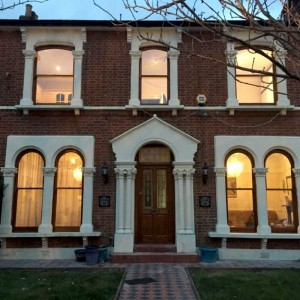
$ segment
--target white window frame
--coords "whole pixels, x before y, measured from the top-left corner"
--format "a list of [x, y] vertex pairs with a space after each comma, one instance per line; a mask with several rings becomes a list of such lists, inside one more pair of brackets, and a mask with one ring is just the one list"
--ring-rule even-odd
[[[131, 85], [130, 92], [129, 107], [141, 107], [146, 108], [147, 105], [141, 105], [141, 101], [139, 98], [140, 74], [140, 62], [142, 54], [141, 48], [146, 47], [154, 47], [161, 46], [157, 41], [163, 40], [164, 43], [171, 46], [167, 52], [169, 60], [169, 100], [166, 106], [171, 107], [176, 107], [180, 106], [180, 101], [178, 95], [178, 59], [180, 52], [177, 50], [178, 44], [182, 42], [181, 37], [181, 31], [174, 28], [138, 28], [140, 29], [132, 28], [127, 29], [127, 42], [131, 44], [130, 57], [131, 55]], [[142, 40], [141, 36], [151, 36], [151, 41]], [[164, 109], [161, 105], [149, 105], [149, 107], [154, 107]]]
[[[30, 233], [32, 236], [40, 234], [58, 235], [62, 233], [53, 233], [52, 218], [54, 184], [54, 179], [56, 171], [55, 162], [58, 155], [63, 151], [67, 149], [76, 150], [81, 153], [84, 159], [85, 165], [82, 169], [84, 179], [83, 190], [82, 220], [79, 234], [84, 234], [93, 233], [92, 217], [93, 201], [93, 177], [95, 172], [94, 161], [94, 150], [95, 140], [93, 136], [9, 136], [7, 140], [7, 145], [5, 167], [1, 168], [4, 178], [4, 183], [6, 187], [2, 207], [2, 212], [0, 228], [0, 234], [10, 234], [14, 235], [11, 223], [12, 219], [13, 207], [14, 178], [17, 172], [15, 165], [18, 155], [25, 150], [30, 149], [39, 151], [44, 156], [45, 162], [45, 167], [43, 168], [44, 178], [43, 203], [42, 210], [42, 220], [37, 233]], [[76, 236], [76, 233], [70, 233], [70, 236]]]
[[[272, 105], [260, 105], [259, 103], [250, 105], [240, 104], [237, 98], [236, 87], [236, 71], [235, 67], [227, 66], [227, 85], [228, 97], [226, 101], [226, 108], [231, 110], [233, 115], [234, 109], [243, 109], [247, 110], [252, 109], [268, 110], [276, 108], [279, 109], [285, 109], [293, 108], [287, 95], [287, 80], [276, 80], [277, 92], [277, 102]], [[275, 50], [273, 54], [277, 61], [284, 65], [287, 52], [282, 46], [271, 37], [267, 37], [254, 39], [255, 33], [251, 32], [247, 31], [243, 31], [231, 32], [231, 34], [247, 42], [249, 38], [249, 33], [253, 41], [255, 39], [255, 46], [262, 48], [270, 48]], [[227, 47], [225, 52], [228, 62], [231, 63], [235, 62], [236, 60], [237, 51], [233, 42], [228, 42]], [[274, 73], [280, 74], [284, 74], [282, 70], [275, 66]]]
[[23, 90], [23, 95], [19, 105], [15, 106], [18, 108], [23, 109], [24, 113], [28, 113], [28, 109], [34, 109], [38, 107], [43, 108], [62, 108], [62, 106], [56, 105], [34, 105], [32, 93], [34, 72], [34, 64], [37, 52], [35, 48], [40, 46], [57, 45], [73, 47], [74, 68], [73, 79], [73, 97], [69, 107], [78, 109], [83, 107], [83, 101], [81, 98], [82, 72], [82, 59], [84, 54], [83, 45], [86, 41], [86, 32], [85, 28], [76, 28], [38, 27], [21, 27], [22, 37], [22, 41], [26, 46], [23, 52], [25, 59]]
[[[300, 195], [300, 156], [299, 152], [300, 144], [300, 137], [258, 136], [215, 136], [214, 140], [215, 158], [216, 188], [216, 195], [217, 217], [216, 231], [209, 234], [212, 237], [223, 237], [260, 238], [292, 238], [300, 236], [300, 207], [299, 203]], [[226, 174], [227, 170], [224, 166], [225, 159], [228, 153], [235, 149], [243, 149], [253, 156], [255, 178], [254, 187], [256, 191], [257, 210], [258, 224], [256, 233], [231, 233], [227, 220], [226, 187]], [[268, 223], [267, 203], [266, 192], [266, 174], [268, 170], [264, 167], [264, 162], [266, 155], [274, 149], [283, 150], [291, 155], [295, 163], [293, 171], [295, 178], [295, 186], [298, 204], [298, 226], [297, 233], [271, 233], [271, 229]]]

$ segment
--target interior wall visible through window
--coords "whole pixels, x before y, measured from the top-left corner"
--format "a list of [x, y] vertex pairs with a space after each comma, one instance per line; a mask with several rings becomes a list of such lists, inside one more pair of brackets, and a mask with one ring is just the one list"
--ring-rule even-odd
[[[273, 73], [274, 71], [273, 63], [267, 58], [260, 54], [253, 51], [249, 49], [243, 49], [238, 51], [236, 58], [236, 65], [245, 68], [249, 69], [249, 71], [236, 68], [236, 84], [237, 98], [239, 103], [248, 104], [273, 104], [275, 101], [275, 90], [276, 86], [274, 82], [274, 77], [272, 76], [257, 72], [259, 71]], [[270, 57], [272, 57], [272, 52], [267, 50], [261, 50]]]

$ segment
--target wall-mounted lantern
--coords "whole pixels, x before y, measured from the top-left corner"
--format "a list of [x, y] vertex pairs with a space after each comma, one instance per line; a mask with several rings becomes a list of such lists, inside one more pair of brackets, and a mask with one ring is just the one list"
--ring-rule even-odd
[[204, 185], [206, 185], [208, 180], [208, 172], [209, 168], [206, 162], [205, 162], [202, 168], [202, 181]]
[[101, 174], [103, 178], [103, 183], [106, 184], [108, 183], [108, 167], [106, 163], [104, 163], [101, 168]]

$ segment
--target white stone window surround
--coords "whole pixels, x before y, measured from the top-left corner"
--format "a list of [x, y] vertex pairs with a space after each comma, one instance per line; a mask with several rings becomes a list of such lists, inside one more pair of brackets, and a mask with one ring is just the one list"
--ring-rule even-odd
[[63, 106], [55, 105], [35, 105], [33, 102], [33, 97], [32, 92], [34, 72], [34, 63], [36, 56], [36, 52], [35, 47], [57, 45], [73, 47], [74, 68], [73, 79], [73, 97], [69, 106], [69, 108], [83, 108], [83, 101], [81, 98], [82, 70], [82, 58], [84, 54], [83, 45], [86, 41], [86, 32], [85, 28], [80, 28], [76, 27], [72, 28], [56, 27], [21, 27], [22, 37], [22, 42], [26, 44], [26, 46], [23, 52], [25, 59], [23, 91], [23, 95], [19, 105], [15, 108], [20, 108], [24, 110], [35, 109], [39, 107], [46, 108], [63, 108]]
[[[300, 156], [299, 152], [300, 146], [300, 137], [268, 136], [215, 136], [214, 140], [215, 156], [216, 190], [217, 220], [216, 232], [210, 232], [209, 236], [213, 237], [252, 238], [277, 238], [281, 239], [288, 238], [300, 238], [300, 225], [298, 225], [297, 233], [293, 234], [289, 234], [271, 233], [271, 229], [268, 223], [266, 188], [266, 176], [267, 170], [264, 165], [265, 157], [273, 150], [283, 150], [290, 154], [294, 161], [294, 167], [293, 171], [295, 178], [295, 186], [298, 204], [298, 224], [300, 224], [300, 207], [299, 203], [300, 191]], [[226, 188], [226, 174], [227, 170], [224, 166], [226, 155], [235, 149], [242, 149], [248, 152], [252, 157], [254, 161], [254, 166], [253, 171], [255, 175], [256, 193], [258, 224], [256, 233], [231, 233], [227, 221]]]
[[75, 233], [74, 236], [83, 235], [88, 235], [93, 233], [92, 217], [93, 195], [93, 178], [95, 170], [94, 163], [94, 147], [95, 141], [93, 136], [9, 136], [7, 139], [7, 145], [5, 167], [1, 168], [4, 178], [4, 183], [6, 187], [2, 204], [2, 212], [0, 228], [0, 234], [7, 236], [26, 236], [23, 234], [17, 233], [13, 233], [11, 224], [12, 216], [12, 210], [14, 187], [14, 178], [17, 173], [15, 166], [16, 159], [21, 152], [32, 149], [40, 152], [43, 156], [45, 160], [45, 167], [43, 168], [44, 178], [43, 203], [42, 212], [42, 220], [37, 233], [29, 233], [33, 236], [47, 236], [59, 236], [59, 234], [53, 232], [53, 227], [51, 223], [52, 217], [53, 196], [54, 188], [54, 178], [56, 171], [55, 162], [58, 154], [67, 149], [76, 150], [83, 156], [85, 165], [82, 169], [84, 178], [83, 191], [82, 220], [80, 228], [80, 233]]
[[[287, 93], [287, 81], [280, 78], [276, 80], [277, 92], [278, 92], [277, 103], [273, 105], [263, 105], [257, 104], [245, 105], [247, 104], [240, 105], [237, 98], [236, 89], [236, 82], [235, 77], [236, 71], [234, 67], [227, 66], [227, 83], [228, 97], [226, 101], [226, 108], [234, 112], [234, 109], [243, 110], [265, 110], [280, 109], [284, 110], [293, 109], [294, 106], [291, 105]], [[254, 40], [253, 45], [262, 48], [267, 48], [274, 49], [274, 55], [277, 61], [284, 65], [287, 52], [282, 46], [271, 37], [264, 37], [262, 38], [258, 38]], [[227, 48], [225, 52], [227, 59], [227, 61], [231, 63], [235, 61], [237, 52], [234, 42], [227, 42]], [[257, 33], [251, 32], [249, 37], [249, 30], [245, 31], [236, 31], [232, 30], [231, 34], [241, 39], [246, 41], [250, 38], [253, 39]], [[283, 72], [280, 68], [276, 67], [276, 74], [283, 74]]]
[[168, 147], [174, 154], [173, 170], [175, 190], [175, 231], [177, 252], [195, 253], [196, 247], [194, 216], [194, 190], [193, 192], [194, 157], [199, 141], [165, 122], [154, 115], [154, 117], [122, 134], [115, 138], [111, 142], [116, 158], [115, 164], [116, 182], [116, 227], [114, 245], [114, 252], [133, 252], [135, 228], [135, 216], [134, 212], [135, 206], [135, 184], [136, 164], [135, 157], [140, 148], [149, 143], [154, 142], [161, 143]]
[[[146, 47], [154, 47], [161, 46], [161, 44], [144, 40], [140, 36], [150, 37], [154, 40], [163, 40], [163, 42], [170, 46], [168, 53], [169, 63], [169, 90], [170, 92], [168, 104], [167, 106], [176, 108], [180, 107], [180, 101], [178, 97], [178, 59], [180, 52], [177, 50], [178, 44], [182, 42], [181, 37], [181, 31], [174, 28], [128, 28], [127, 33], [127, 40], [131, 45], [130, 55], [131, 57], [131, 85], [130, 92], [129, 107], [141, 107], [141, 101], [139, 100], [140, 61], [142, 54], [141, 48]], [[161, 105], [148, 105], [152, 107], [164, 109]], [[143, 104], [142, 108], [146, 108], [148, 106]]]

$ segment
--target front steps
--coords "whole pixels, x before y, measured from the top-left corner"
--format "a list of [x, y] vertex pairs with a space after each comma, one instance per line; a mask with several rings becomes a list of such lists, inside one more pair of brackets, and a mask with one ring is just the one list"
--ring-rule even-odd
[[156, 245], [138, 244], [140, 245], [135, 245], [133, 253], [113, 253], [110, 260], [114, 263], [199, 263], [199, 255], [196, 253], [176, 253], [176, 245]]

